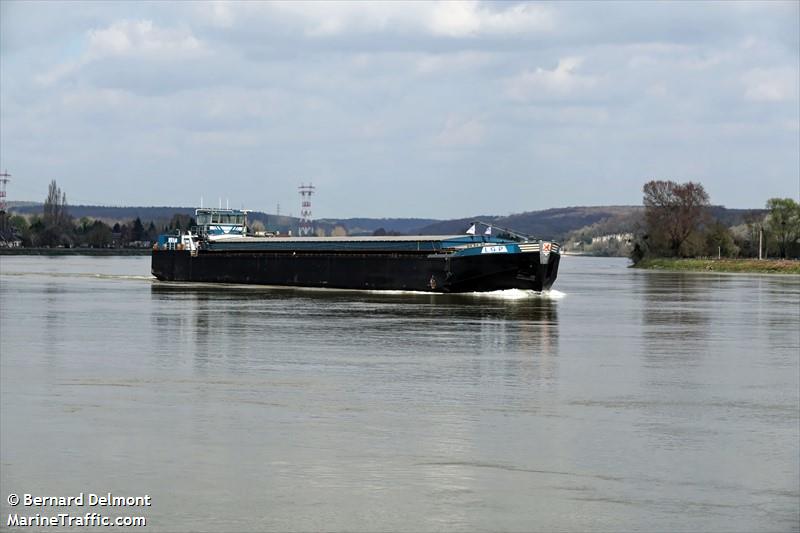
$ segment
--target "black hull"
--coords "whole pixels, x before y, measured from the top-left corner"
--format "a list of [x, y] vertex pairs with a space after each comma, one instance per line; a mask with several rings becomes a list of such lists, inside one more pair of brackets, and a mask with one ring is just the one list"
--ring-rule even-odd
[[518, 289], [539, 291], [548, 290], [556, 279], [560, 255], [551, 253], [547, 263], [541, 265], [538, 252], [509, 254], [483, 254], [459, 257], [450, 255], [431, 255], [422, 253], [347, 253], [244, 252], [200, 250], [194, 257], [186, 250], [154, 250], [152, 256], [152, 274], [160, 280], [171, 281], [248, 284], [369, 290], [402, 290], [453, 293]]

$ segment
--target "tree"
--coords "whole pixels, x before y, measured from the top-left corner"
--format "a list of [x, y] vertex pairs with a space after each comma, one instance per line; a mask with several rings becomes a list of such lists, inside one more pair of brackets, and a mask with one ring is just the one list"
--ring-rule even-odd
[[643, 186], [644, 197], [646, 237], [649, 249], [654, 253], [678, 256], [685, 254], [684, 246], [693, 234], [698, 233], [702, 225], [706, 221], [709, 198], [702, 185], [698, 183], [688, 182], [681, 184], [671, 181], [652, 180]]
[[733, 236], [729, 228], [717, 220], [708, 227], [705, 235], [706, 249], [706, 254], [712, 256], [721, 255], [727, 257], [733, 257], [739, 254], [739, 247], [735, 244]]
[[737, 233], [734, 235], [736, 244], [740, 249], [741, 254], [747, 257], [758, 257], [759, 253], [759, 246], [764, 237], [763, 233], [764, 227], [765, 217], [764, 213], [759, 210], [752, 210], [743, 216], [743, 225], [739, 227]]
[[768, 200], [766, 206], [770, 211], [767, 218], [766, 225], [777, 243], [780, 257], [787, 258], [787, 248], [800, 238], [800, 205], [791, 198], [773, 198]]
[[131, 234], [131, 228], [126, 224], [122, 224], [120, 227], [120, 231], [119, 244], [124, 247], [128, 245], [132, 241]]
[[27, 236], [29, 238], [23, 238], [23, 244], [26, 246], [38, 246], [41, 244], [41, 240], [40, 236], [45, 228], [41, 217], [34, 215], [31, 219]]
[[18, 215], [14, 215], [9, 218], [9, 223], [18, 233], [22, 234], [29, 229], [29, 225], [27, 221], [24, 216]]
[[195, 219], [189, 215], [183, 214], [175, 214], [172, 218], [169, 225], [169, 230], [188, 230], [192, 227], [196, 225]]
[[132, 222], [131, 237], [131, 241], [140, 241], [144, 240], [145, 230], [140, 218], [138, 217]]
[[68, 221], [69, 223], [69, 217], [67, 209], [67, 204], [66, 195], [57, 185], [56, 181], [52, 180], [48, 189], [48, 195], [44, 204], [44, 222], [45, 227], [52, 226], [63, 228]]
[[66, 196], [57, 185], [56, 181], [52, 180], [48, 189], [48, 194], [43, 207], [43, 221], [44, 229], [40, 232], [39, 237], [42, 244], [48, 246], [71, 246], [74, 230], [71, 219], [68, 213]]
[[94, 248], [102, 248], [109, 247], [112, 243], [112, 233], [111, 228], [100, 220], [95, 220], [93, 224], [89, 228], [86, 235], [88, 244]]

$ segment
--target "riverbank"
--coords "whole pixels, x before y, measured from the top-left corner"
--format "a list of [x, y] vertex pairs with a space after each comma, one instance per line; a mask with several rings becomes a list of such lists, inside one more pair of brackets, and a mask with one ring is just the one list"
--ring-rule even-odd
[[0, 248], [0, 255], [42, 255], [53, 256], [76, 255], [101, 256], [142, 256], [151, 254], [151, 248], [29, 248], [17, 247], [15, 248]]
[[800, 261], [794, 260], [766, 259], [762, 260], [754, 259], [732, 259], [728, 258], [718, 259], [653, 258], [643, 260], [631, 267], [644, 269], [698, 272], [721, 272], [744, 273], [800, 274]]

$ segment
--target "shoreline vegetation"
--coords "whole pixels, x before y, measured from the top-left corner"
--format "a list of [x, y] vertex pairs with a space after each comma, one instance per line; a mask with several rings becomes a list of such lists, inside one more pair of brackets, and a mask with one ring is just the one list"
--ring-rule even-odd
[[[669, 180], [651, 180], [643, 186], [644, 215], [641, 228], [636, 232], [629, 257], [633, 262], [633, 268], [687, 272], [762, 273], [800, 275], [800, 205], [793, 198], [770, 198], [766, 203], [766, 213], [754, 213], [744, 218], [744, 224], [737, 227], [728, 226], [712, 216], [709, 196], [701, 184], [692, 182], [679, 183]], [[760, 259], [769, 255], [774, 259]]]
[[[532, 219], [524, 213], [504, 217], [510, 227], [522, 224], [530, 234], [553, 233], [554, 240], [561, 242], [563, 255], [606, 257], [628, 257], [638, 269], [707, 272], [739, 272], [800, 274], [800, 205], [793, 198], [771, 198], [766, 202], [765, 209], [733, 212], [720, 206], [712, 206], [708, 195], [701, 184], [692, 182], [679, 183], [669, 180], [651, 180], [643, 185], [643, 208], [630, 213], [620, 206], [607, 208], [601, 213], [585, 208], [552, 209], [537, 213], [550, 213], [543, 219]], [[197, 224], [188, 208], [130, 208], [158, 210], [159, 217], [142, 220], [138, 211], [127, 213], [137, 218], [98, 218], [98, 214], [109, 215], [108, 208], [94, 206], [98, 211], [82, 211], [78, 220], [70, 214], [65, 194], [53, 179], [45, 202], [27, 214], [0, 211], [0, 255], [29, 255], [144, 256], [150, 254], [152, 243], [158, 240], [160, 235], [181, 233]], [[355, 235], [457, 234], [469, 224], [469, 219], [438, 221], [432, 219], [349, 219], [359, 226]], [[345, 221], [320, 221], [316, 229], [317, 236], [351, 235]], [[418, 232], [407, 225], [402, 229], [386, 229], [387, 221], [433, 221]], [[247, 231], [255, 234], [266, 229], [266, 219], [254, 221]], [[369, 220], [378, 228], [363, 232]], [[554, 217], [562, 222], [562, 226], [554, 225]], [[773, 260], [756, 260], [769, 255]], [[297, 226], [285, 230], [290, 235]]]
[[682, 272], [709, 272], [787, 274], [800, 275], [800, 261], [796, 260], [774, 259], [732, 258], [710, 259], [686, 258], [645, 258], [629, 267], [650, 270], [658, 270]]

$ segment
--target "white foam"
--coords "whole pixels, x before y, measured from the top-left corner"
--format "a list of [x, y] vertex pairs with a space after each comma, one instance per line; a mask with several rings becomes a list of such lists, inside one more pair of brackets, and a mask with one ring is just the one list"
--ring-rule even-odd
[[437, 293], [424, 291], [402, 290], [385, 290], [372, 289], [368, 290], [363, 291], [365, 292], [374, 294], [387, 295], [428, 295], [443, 294], [441, 293]]
[[556, 300], [561, 299], [567, 295], [565, 293], [555, 290], [539, 292], [531, 290], [515, 289], [510, 289], [506, 290], [457, 293], [449, 293], [420, 291], [398, 290], [368, 290], [369, 293], [385, 295], [416, 295], [439, 296], [465, 296], [506, 300], [541, 299], [547, 299]]
[[151, 275], [122, 275], [97, 273], [75, 272], [54, 272], [32, 271], [25, 272], [15, 271], [10, 272], [3, 272], [3, 275], [20, 276], [39, 276], [65, 278], [88, 278], [110, 280], [122, 280], [145, 281], [156, 281], [155, 277]]
[[467, 293], [475, 296], [509, 300], [538, 299], [562, 299], [566, 294], [559, 291], [547, 291], [539, 292], [531, 290], [513, 289], [509, 289], [507, 290], [503, 290], [484, 292], [479, 292]]

